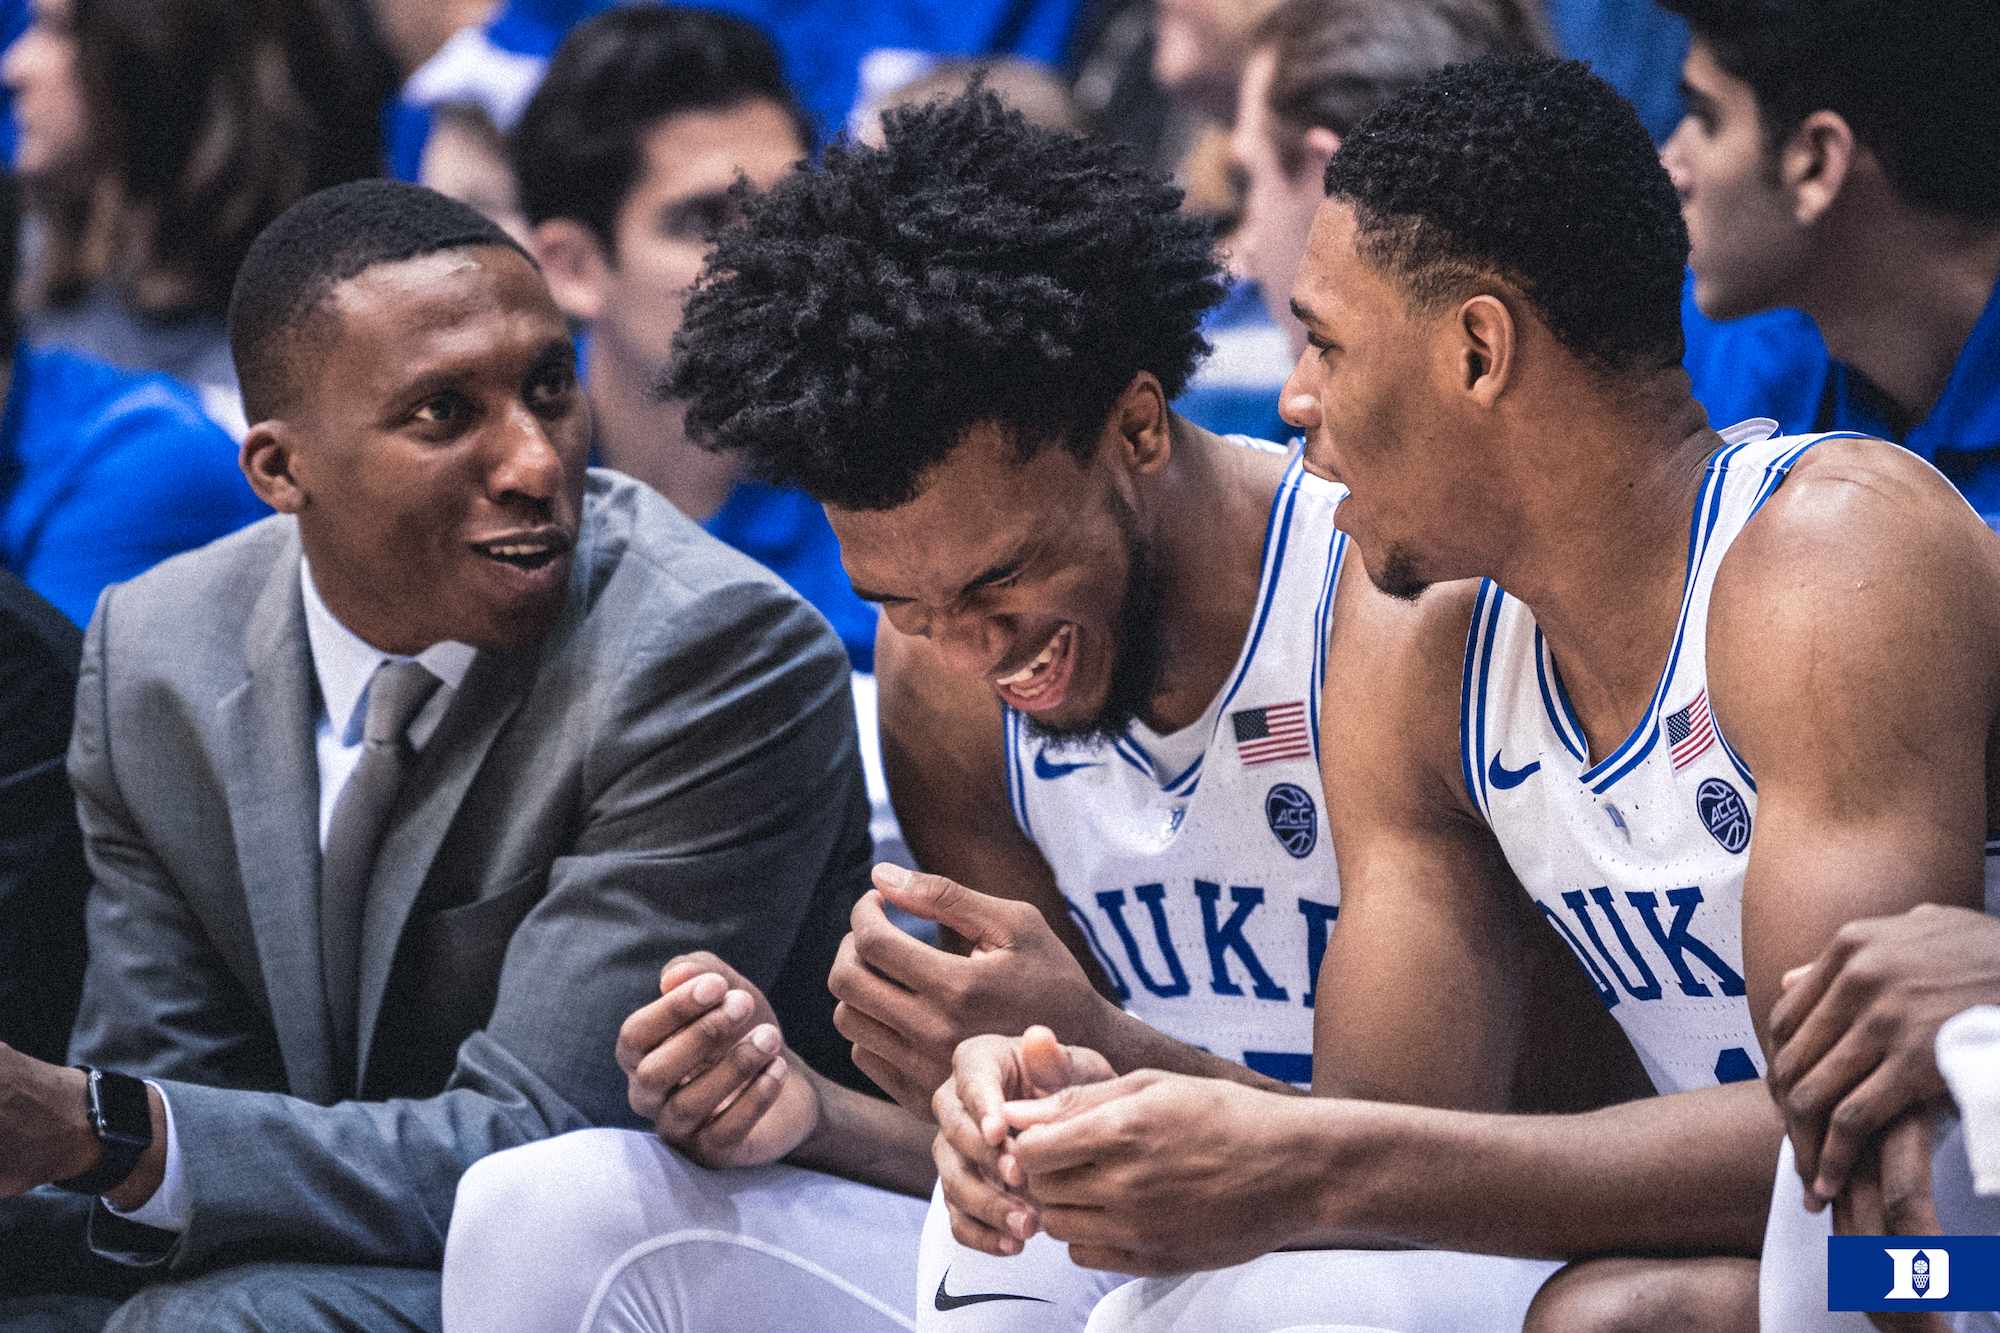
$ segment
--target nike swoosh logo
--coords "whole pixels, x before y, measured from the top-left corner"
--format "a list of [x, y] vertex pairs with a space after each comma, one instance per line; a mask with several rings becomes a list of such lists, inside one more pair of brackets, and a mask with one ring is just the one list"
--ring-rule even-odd
[[1053, 763], [1048, 759], [1045, 751], [1037, 751], [1032, 769], [1039, 779], [1048, 780], [1056, 779], [1082, 769], [1101, 766], [1103, 761], [1091, 761], [1079, 763]]
[[949, 1272], [948, 1268], [942, 1277], [934, 1298], [935, 1309], [943, 1313], [966, 1306], [993, 1301], [1018, 1300], [1051, 1303], [1045, 1298], [1003, 1293], [978, 1293], [954, 1296], [949, 1294], [946, 1289]]
[[1489, 783], [1494, 787], [1503, 790], [1511, 789], [1518, 786], [1542, 767], [1539, 760], [1517, 770], [1511, 770], [1504, 767], [1501, 762], [1500, 753], [1496, 751], [1491, 761], [1487, 775]]

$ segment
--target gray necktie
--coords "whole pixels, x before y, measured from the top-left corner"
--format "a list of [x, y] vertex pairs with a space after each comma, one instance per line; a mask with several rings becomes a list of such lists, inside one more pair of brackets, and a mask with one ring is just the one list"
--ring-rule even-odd
[[343, 1087], [352, 1082], [355, 1070], [359, 952], [368, 889], [385, 822], [415, 755], [404, 734], [411, 721], [442, 682], [417, 661], [382, 663], [369, 683], [362, 756], [336, 800], [322, 860], [320, 915], [323, 978], [333, 1023], [336, 1061]]

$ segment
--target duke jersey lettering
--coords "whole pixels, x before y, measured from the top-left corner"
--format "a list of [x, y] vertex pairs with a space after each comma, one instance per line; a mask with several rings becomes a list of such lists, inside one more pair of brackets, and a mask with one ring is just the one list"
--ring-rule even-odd
[[1086, 745], [1048, 743], [1013, 709], [1004, 713], [1009, 790], [1016, 819], [1050, 864], [1069, 908], [1128, 1012], [1167, 1034], [1293, 1084], [1310, 1084], [1313, 987], [1339, 900], [1332, 848], [1321, 824], [1324, 801], [1318, 763], [1320, 700], [1333, 597], [1348, 541], [1332, 524], [1344, 488], [1307, 475], [1296, 452], [1284, 473], [1267, 526], [1260, 586], [1248, 635], [1226, 683], [1196, 723], [1163, 737], [1136, 719], [1114, 742]]
[[[1774, 437], [1775, 421], [1754, 418], [1722, 432], [1724, 447], [1710, 460], [1692, 523], [1684, 596], [1667, 664], [1645, 715], [1627, 740], [1594, 764], [1546, 643], [1528, 608], [1487, 580], [1476, 598], [1462, 688], [1461, 747], [1464, 779], [1524, 887], [1582, 963], [1603, 1002], [1619, 1020], [1661, 1093], [1763, 1077], [1764, 1063], [1744, 994], [1741, 930], [1742, 889], [1757, 800], [1756, 782], [1709, 714], [1706, 676], [1706, 619], [1715, 575], [1732, 541], [1809, 447], [1833, 435]], [[1988, 911], [2000, 905], [2000, 856], [1986, 858]]]

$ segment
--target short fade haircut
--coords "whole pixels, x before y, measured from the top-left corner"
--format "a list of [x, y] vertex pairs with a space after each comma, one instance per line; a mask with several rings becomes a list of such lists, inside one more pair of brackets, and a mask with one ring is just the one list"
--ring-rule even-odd
[[563, 43], [510, 138], [510, 154], [525, 215], [532, 226], [553, 218], [572, 218], [587, 226], [614, 259], [617, 215], [643, 168], [642, 139], [648, 130], [666, 117], [692, 111], [724, 111], [761, 99], [773, 103], [789, 117], [806, 152], [814, 146], [811, 125], [783, 75], [779, 55], [764, 31], [736, 17], [695, 9], [636, 6], [613, 9], [579, 26]]
[[879, 150], [842, 141], [827, 149], [823, 170], [796, 169], [761, 198], [739, 188], [745, 219], [723, 233], [686, 308], [663, 391], [689, 400], [687, 429], [705, 447], [737, 451], [752, 474], [842, 508], [883, 511], [908, 502], [973, 425], [992, 422], [1011, 435], [1022, 462], [1057, 442], [1088, 462], [1116, 397], [1144, 370], [1173, 398], [1207, 349], [1198, 329], [1204, 312], [1223, 298], [1211, 223], [1179, 211], [1181, 191], [1122, 147], [1093, 137], [1032, 126], [978, 84], [954, 101], [890, 110]]
[[1823, 108], [1838, 113], [1877, 156], [1898, 196], [1920, 210], [1982, 221], [2000, 218], [2000, 24], [2000, 5], [1993, 0], [1663, 0], [1665, 7], [1685, 17], [1725, 71], [1747, 84], [1755, 95], [1769, 153], [1774, 153], [1808, 115]]
[[1549, 50], [1549, 40], [1532, 0], [1287, 0], [1254, 28], [1248, 44], [1251, 51], [1275, 50], [1276, 62], [1266, 101], [1273, 118], [1273, 147], [1287, 176], [1297, 177], [1305, 162], [1304, 137], [1308, 129], [1320, 126], [1344, 137], [1359, 121], [1439, 68], [1491, 56], [1540, 53]]
[[1649, 372], [1677, 365], [1683, 353], [1679, 298], [1690, 243], [1676, 193], [1633, 107], [1580, 62], [1536, 56], [1486, 60], [1439, 71], [1362, 122], [1347, 136], [1325, 171], [1325, 192], [1355, 208], [1358, 252], [1367, 263], [1398, 281], [1414, 309], [1440, 314], [1495, 276], [1516, 288], [1562, 345], [1601, 373]]
[[306, 197], [286, 210], [256, 237], [237, 276], [229, 310], [230, 341], [248, 419], [254, 423], [280, 415], [291, 407], [300, 388], [292, 371], [302, 352], [327, 340], [324, 307], [336, 286], [379, 264], [395, 263], [450, 249], [505, 246], [534, 265], [532, 257], [497, 225], [468, 206], [424, 187], [388, 179], [369, 179], [334, 186]]

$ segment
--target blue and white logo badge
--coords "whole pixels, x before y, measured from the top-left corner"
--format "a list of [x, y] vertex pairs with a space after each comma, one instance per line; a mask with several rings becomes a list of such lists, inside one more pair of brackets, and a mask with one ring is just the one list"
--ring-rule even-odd
[[1883, 1299], [1943, 1299], [1949, 1295], [1949, 1252], [1943, 1248], [1921, 1249], [1884, 1248], [1893, 1263], [1894, 1283]]
[[1736, 790], [1726, 781], [1718, 778], [1710, 778], [1703, 781], [1697, 789], [1695, 800], [1697, 812], [1705, 827], [1723, 848], [1732, 854], [1744, 852], [1751, 838], [1751, 817], [1744, 802]]
[[1317, 840], [1317, 810], [1311, 795], [1295, 784], [1281, 783], [1272, 787], [1267, 794], [1265, 805], [1267, 820], [1273, 833], [1291, 857], [1303, 859], [1313, 851]]

